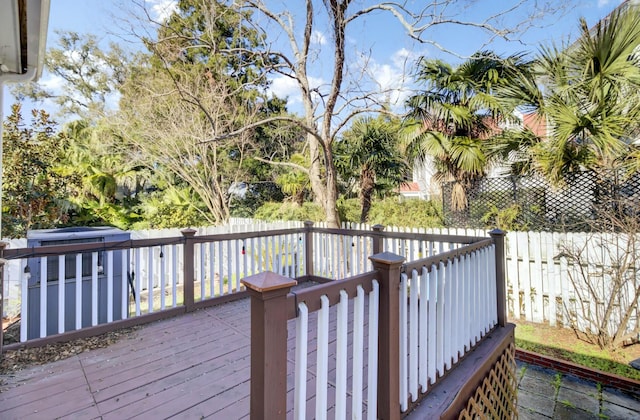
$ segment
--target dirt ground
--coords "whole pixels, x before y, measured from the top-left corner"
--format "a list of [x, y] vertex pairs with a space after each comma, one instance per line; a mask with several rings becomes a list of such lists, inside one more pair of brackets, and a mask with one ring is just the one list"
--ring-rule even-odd
[[554, 327], [544, 324], [533, 323], [524, 321], [517, 321], [509, 320], [516, 324], [516, 338], [545, 346], [545, 353], [549, 356], [567, 360], [566, 351], [581, 355], [598, 358], [612, 360], [621, 364], [627, 365], [632, 361], [640, 358], [640, 345], [638, 343], [613, 350], [602, 350], [596, 345], [590, 344], [583, 340], [579, 339], [573, 331], [569, 329]]

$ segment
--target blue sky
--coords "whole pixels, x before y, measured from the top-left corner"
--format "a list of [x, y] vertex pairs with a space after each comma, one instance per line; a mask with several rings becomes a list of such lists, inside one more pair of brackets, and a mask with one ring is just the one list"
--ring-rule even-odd
[[[368, 17], [349, 31], [347, 42], [353, 46], [349, 62], [353, 70], [365, 68], [370, 77], [384, 88], [399, 88], [410, 80], [403, 80], [403, 76], [418, 56], [441, 57], [449, 61], [456, 61], [455, 57], [443, 53], [433, 46], [415, 43], [403, 34], [402, 28], [387, 15], [378, 14]], [[132, 4], [130, 0], [51, 0], [48, 46], [56, 46], [56, 31], [75, 31], [81, 33], [92, 33], [105, 42], [118, 39], [114, 34], [123, 33], [116, 21], [120, 18], [125, 19]], [[503, 54], [519, 51], [530, 51], [534, 53], [539, 44], [574, 39], [578, 29], [578, 18], [583, 15], [591, 26], [620, 4], [621, 0], [576, 0], [575, 6], [563, 18], [547, 19], [543, 28], [534, 28], [527, 32], [520, 42], [506, 44], [498, 41], [488, 47]], [[430, 31], [430, 38], [463, 56], [472, 54], [482, 43], [476, 32], [471, 32], [459, 27], [443, 27]], [[312, 73], [312, 82], [321, 87], [330, 79], [330, 68], [323, 66], [323, 47], [330, 36], [326, 27], [319, 26], [314, 34], [317, 56]], [[288, 96], [291, 109], [295, 110], [299, 102], [294, 84], [285, 78], [273, 79], [272, 89], [280, 96]], [[482, 0], [471, 6], [461, 18], [478, 18], [477, 13], [491, 13], [491, 6], [503, 2]], [[147, 7], [155, 16], [172, 10], [173, 0], [146, 0]], [[301, 1], [270, 0], [274, 8], [295, 8]], [[40, 81], [54, 88], [60, 81], [45, 73]], [[13, 98], [5, 90], [4, 113], [6, 116]], [[401, 102], [406, 93], [399, 89], [392, 94], [390, 99]], [[42, 107], [55, 114], [52, 104], [43, 103]], [[273, 42], [283, 42], [283, 37], [276, 37]], [[135, 48], [135, 44], [128, 47]]]

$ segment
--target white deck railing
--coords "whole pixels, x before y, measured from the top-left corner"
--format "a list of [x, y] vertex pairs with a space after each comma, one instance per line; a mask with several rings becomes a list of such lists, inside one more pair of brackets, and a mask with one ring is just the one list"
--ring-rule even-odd
[[409, 409], [409, 401], [416, 402], [421, 393], [426, 392], [470, 350], [497, 324], [496, 278], [495, 265], [495, 247], [488, 239], [480, 249], [476, 244], [456, 252], [443, 253], [440, 259], [428, 258], [424, 264], [412, 264], [410, 271], [401, 275], [400, 290], [400, 402], [402, 411]]
[[[316, 325], [315, 332], [309, 323], [309, 310], [305, 302], [299, 303], [296, 322], [294, 407], [293, 411], [294, 419], [301, 420], [307, 418], [307, 412], [315, 412], [315, 419], [326, 419], [329, 411], [333, 408], [336, 419], [346, 419], [348, 415], [354, 419], [362, 419], [362, 413], [367, 413], [366, 419], [375, 419], [377, 402], [377, 366], [379, 288], [377, 280], [371, 280], [371, 292], [366, 293], [362, 285], [356, 287], [357, 292], [355, 297], [350, 297], [345, 289], [339, 291], [339, 300], [332, 310], [327, 294], [320, 297], [320, 307], [314, 316]], [[306, 385], [310, 370], [315, 377], [315, 409], [309, 410], [307, 406], [309, 397]], [[308, 349], [310, 342], [315, 344], [316, 356], [315, 364], [309, 364]], [[335, 405], [329, 406], [328, 391], [334, 392]], [[330, 366], [335, 366], [335, 370], [330, 373]], [[365, 316], [365, 305], [368, 304], [368, 311]], [[349, 342], [353, 351], [349, 355]], [[347, 378], [351, 378], [350, 388]], [[348, 397], [352, 402], [348, 407]], [[348, 329], [351, 320], [352, 330]], [[335, 322], [335, 329], [330, 326]], [[367, 340], [365, 345], [365, 328]], [[330, 334], [333, 329], [336, 333]]]

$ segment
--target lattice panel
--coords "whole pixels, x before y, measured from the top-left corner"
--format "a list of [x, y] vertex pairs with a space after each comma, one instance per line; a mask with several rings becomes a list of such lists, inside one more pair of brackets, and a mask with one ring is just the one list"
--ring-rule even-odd
[[515, 353], [515, 346], [512, 342], [504, 352], [477, 390], [474, 396], [468, 401], [467, 406], [459, 415], [459, 419], [469, 420], [484, 419], [517, 419], [517, 387]]
[[568, 174], [561, 186], [552, 186], [541, 177], [531, 176], [511, 176], [481, 179], [465, 187], [467, 208], [454, 208], [452, 196], [453, 184], [443, 185], [443, 211], [446, 224], [459, 227], [483, 228], [494, 226], [498, 220], [508, 220], [526, 230], [581, 231], [599, 229], [600, 225], [593, 221], [598, 219], [597, 212], [616, 211], [626, 214], [637, 214], [640, 201], [640, 172], [629, 177], [622, 174], [604, 171], [585, 171]]

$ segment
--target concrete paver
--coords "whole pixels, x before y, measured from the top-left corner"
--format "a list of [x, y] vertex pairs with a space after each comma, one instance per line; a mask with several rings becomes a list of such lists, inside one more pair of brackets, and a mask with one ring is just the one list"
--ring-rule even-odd
[[640, 419], [640, 396], [627, 394], [611, 388], [602, 388], [599, 384], [555, 371], [517, 361], [518, 383], [518, 411], [520, 419], [547, 419], [572, 420], [595, 419], [625, 419]]

